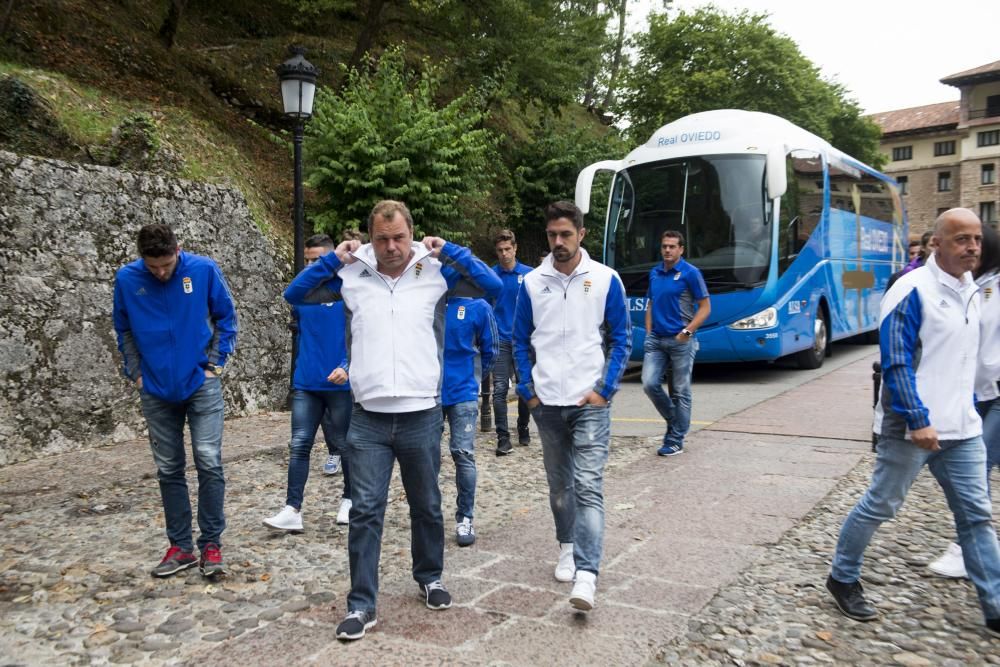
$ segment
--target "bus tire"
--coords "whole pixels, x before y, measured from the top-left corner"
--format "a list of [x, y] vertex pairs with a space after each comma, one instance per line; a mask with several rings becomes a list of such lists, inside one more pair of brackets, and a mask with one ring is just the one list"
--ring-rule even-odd
[[799, 368], [806, 370], [817, 369], [821, 367], [827, 354], [827, 350], [829, 343], [829, 329], [825, 314], [822, 308], [818, 308], [814, 322], [814, 334], [813, 343], [810, 347], [795, 354], [795, 361]]

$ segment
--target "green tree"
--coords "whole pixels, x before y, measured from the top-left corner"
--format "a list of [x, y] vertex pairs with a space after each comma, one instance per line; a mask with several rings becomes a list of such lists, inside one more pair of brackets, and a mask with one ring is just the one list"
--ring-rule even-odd
[[648, 31], [636, 36], [637, 61], [624, 78], [617, 109], [631, 122], [629, 133], [633, 143], [644, 142], [659, 126], [689, 114], [712, 109], [733, 108], [766, 112], [780, 116], [826, 139], [839, 148], [866, 162], [878, 163], [878, 131], [872, 122], [862, 116], [857, 103], [848, 97], [843, 86], [824, 80], [816, 66], [803, 55], [791, 39], [776, 32], [769, 24], [767, 14], [738, 13], [728, 14], [709, 6], [689, 13], [680, 12], [673, 20], [664, 14], [652, 16]]
[[420, 74], [406, 69], [403, 48], [387, 50], [375, 67], [347, 72], [347, 85], [339, 92], [319, 89], [312, 120], [307, 127], [309, 149], [306, 176], [308, 184], [318, 192], [323, 203], [312, 215], [316, 228], [337, 235], [346, 228], [364, 226], [373, 203], [389, 197], [407, 202], [420, 233], [433, 233], [458, 242], [467, 242], [474, 228], [495, 223], [487, 191], [495, 170], [495, 138], [481, 126], [482, 113], [474, 90], [440, 107], [435, 101], [441, 70], [425, 61]]

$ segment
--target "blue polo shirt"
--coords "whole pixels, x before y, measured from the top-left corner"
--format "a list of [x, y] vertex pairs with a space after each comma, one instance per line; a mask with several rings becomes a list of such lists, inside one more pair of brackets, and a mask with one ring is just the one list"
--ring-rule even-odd
[[524, 275], [530, 273], [532, 268], [520, 262], [516, 262], [512, 270], [503, 269], [499, 264], [492, 267], [502, 281], [502, 290], [500, 295], [494, 302], [494, 315], [500, 340], [507, 342], [512, 341], [512, 331], [517, 297]]
[[675, 336], [686, 327], [694, 317], [696, 302], [709, 297], [707, 287], [699, 269], [681, 258], [671, 269], [666, 270], [662, 262], [650, 270], [647, 296], [647, 308], [652, 309], [652, 318], [653, 332], [659, 336]]

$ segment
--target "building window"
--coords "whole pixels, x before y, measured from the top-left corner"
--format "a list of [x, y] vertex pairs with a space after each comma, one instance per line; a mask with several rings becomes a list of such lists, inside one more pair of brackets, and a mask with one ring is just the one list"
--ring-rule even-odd
[[901, 146], [892, 148], [892, 160], [895, 161], [907, 160], [912, 159], [912, 146]]
[[981, 185], [990, 185], [995, 183], [995, 173], [994, 164], [990, 163], [981, 165]]
[[935, 157], [955, 154], [956, 150], [956, 143], [954, 140], [935, 142], [934, 147], [934, 155]]
[[899, 185], [901, 195], [907, 195], [909, 190], [908, 185], [908, 176], [900, 176], [896, 178]]
[[951, 172], [938, 172], [938, 192], [946, 192], [951, 191]]
[[997, 221], [996, 214], [996, 203], [991, 201], [992, 202], [980, 202], [979, 215], [982, 222], [987, 223], [994, 223]]
[[977, 132], [977, 147], [1000, 145], [1000, 130], [990, 130], [992, 131]]

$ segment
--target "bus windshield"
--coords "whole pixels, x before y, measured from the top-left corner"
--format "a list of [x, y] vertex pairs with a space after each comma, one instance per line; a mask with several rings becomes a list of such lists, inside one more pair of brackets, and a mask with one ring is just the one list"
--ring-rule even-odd
[[712, 155], [641, 164], [618, 172], [613, 185], [605, 261], [618, 271], [630, 293], [644, 292], [648, 271], [661, 260], [660, 239], [665, 230], [678, 230], [685, 236], [684, 258], [700, 269], [712, 293], [740, 290], [758, 286], [767, 279], [771, 250], [771, 206], [765, 194], [765, 157], [761, 155]]

